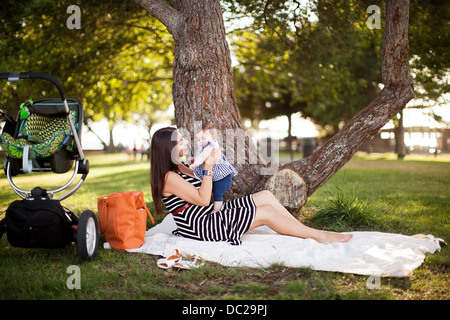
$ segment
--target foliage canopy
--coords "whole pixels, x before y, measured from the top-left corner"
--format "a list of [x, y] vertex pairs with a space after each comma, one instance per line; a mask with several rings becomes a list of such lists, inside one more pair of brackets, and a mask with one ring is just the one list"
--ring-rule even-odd
[[[0, 68], [1, 72], [31, 71], [46, 72], [58, 78], [66, 89], [67, 95], [79, 98], [84, 102], [86, 118], [95, 120], [106, 118], [110, 121], [110, 130], [114, 122], [120, 119], [126, 119], [133, 113], [141, 114], [150, 123], [155, 120], [151, 118], [157, 110], [166, 109], [171, 104], [172, 66], [172, 39], [163, 26], [155, 19], [151, 18], [135, 4], [125, 0], [111, 2], [105, 1], [78, 1], [78, 5], [81, 10], [81, 29], [70, 29], [65, 25], [71, 13], [66, 10], [74, 1], [16, 1], [4, 0], [0, 12]], [[48, 83], [22, 81], [16, 84], [0, 83], [2, 109], [14, 112], [22, 101], [58, 94]]]

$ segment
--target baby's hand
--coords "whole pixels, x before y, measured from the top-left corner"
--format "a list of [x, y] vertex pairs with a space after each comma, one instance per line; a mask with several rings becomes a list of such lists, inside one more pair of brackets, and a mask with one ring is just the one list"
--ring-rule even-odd
[[193, 170], [197, 167], [196, 166], [192, 164], [188, 166], [190, 167], [189, 168], [192, 170]]
[[220, 158], [221, 153], [213, 149], [212, 151], [206, 159], [204, 163], [204, 164], [208, 165], [212, 165], [212, 166], [216, 164]]

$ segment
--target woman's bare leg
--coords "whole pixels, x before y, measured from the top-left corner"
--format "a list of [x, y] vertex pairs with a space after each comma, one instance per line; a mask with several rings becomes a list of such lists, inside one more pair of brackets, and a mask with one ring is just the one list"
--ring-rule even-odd
[[322, 243], [339, 242], [344, 242], [350, 240], [353, 236], [350, 234], [344, 234], [314, 229], [306, 226], [294, 217], [284, 208], [270, 191], [265, 190], [252, 195], [254, 201], [257, 208], [254, 221], [249, 230], [262, 225], [266, 225], [275, 231], [280, 234], [293, 236], [301, 238], [310, 238]]

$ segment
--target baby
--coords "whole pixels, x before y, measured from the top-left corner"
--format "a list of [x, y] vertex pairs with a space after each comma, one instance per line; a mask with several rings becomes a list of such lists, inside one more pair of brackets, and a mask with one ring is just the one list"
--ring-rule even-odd
[[[216, 152], [221, 152], [217, 139], [217, 133], [212, 122], [207, 122], [203, 124], [202, 129], [196, 136], [198, 140], [198, 144], [199, 148], [193, 162], [189, 167], [194, 170], [194, 174], [198, 179], [202, 180], [203, 176], [203, 163], [210, 153], [216, 148]], [[235, 176], [238, 172], [236, 170], [227, 160], [225, 156], [221, 153], [220, 158], [217, 163], [213, 167], [213, 172], [212, 179], [213, 183], [214, 205], [214, 212], [220, 211], [223, 203], [223, 195], [231, 186], [232, 182], [231, 175]]]

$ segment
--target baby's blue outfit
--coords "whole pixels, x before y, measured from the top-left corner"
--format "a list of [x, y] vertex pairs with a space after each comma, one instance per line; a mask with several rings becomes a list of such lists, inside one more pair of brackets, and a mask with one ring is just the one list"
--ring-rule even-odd
[[[222, 152], [219, 161], [212, 167], [213, 175], [212, 177], [213, 185], [214, 201], [222, 201], [224, 193], [226, 192], [231, 185], [231, 176], [236, 176], [238, 173], [234, 167], [230, 164]], [[194, 174], [199, 180], [203, 180], [203, 163], [194, 169]], [[218, 147], [213, 142], [209, 141], [199, 149], [196, 154], [196, 158], [200, 155], [207, 146], [213, 146], [214, 148]]]

